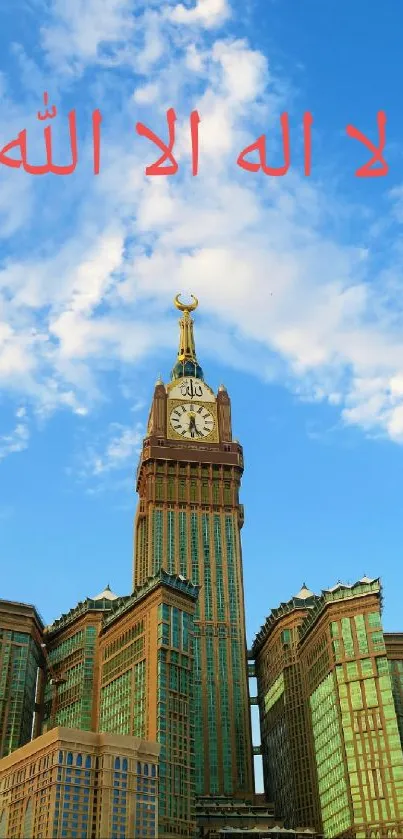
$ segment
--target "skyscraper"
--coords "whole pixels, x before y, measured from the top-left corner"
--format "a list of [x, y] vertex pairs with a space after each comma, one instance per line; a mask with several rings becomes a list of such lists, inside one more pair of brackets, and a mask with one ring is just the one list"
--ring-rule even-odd
[[32, 606], [16, 602], [0, 600], [0, 759], [31, 740], [32, 733], [38, 733], [36, 728], [35, 705], [39, 668], [43, 663], [41, 644], [42, 640], [43, 622], [36, 609]]
[[117, 597], [108, 587], [94, 598], [88, 598], [46, 628], [43, 647], [46, 651], [47, 667], [42, 714], [44, 732], [59, 726], [114, 735], [123, 735], [160, 743], [160, 776], [157, 839], [168, 837], [193, 837], [195, 830], [195, 775], [193, 689], [194, 660], [192, 643], [194, 610], [199, 590], [183, 577], [168, 574], [161, 568], [157, 573], [129, 596]]
[[[379, 580], [364, 578], [353, 585], [338, 584], [317, 597], [304, 588], [293, 600], [271, 613], [253, 645], [258, 682], [264, 761], [267, 785], [279, 799], [286, 788], [290, 755], [295, 762], [293, 783], [296, 792], [310, 782], [313, 795], [317, 830], [322, 824], [325, 837], [353, 837], [359, 839], [403, 837], [403, 755], [398, 725], [399, 719], [398, 701], [401, 697], [401, 640], [389, 638], [386, 644], [381, 621], [381, 589]], [[299, 672], [302, 707], [298, 721], [294, 708], [286, 709], [287, 702], [293, 702], [293, 675]], [[302, 801], [294, 817], [300, 818]], [[395, 657], [387, 661], [393, 650]]]
[[286, 825], [290, 827], [307, 827], [320, 822], [315, 785], [315, 775], [312, 770], [307, 733], [308, 727], [308, 710], [303, 691], [303, 677], [299, 652], [300, 628], [316, 600], [315, 596], [304, 584], [300, 591], [287, 602], [272, 610], [256, 639], [253, 648], [259, 700], [263, 768], [265, 789], [268, 800], [275, 802], [277, 812], [281, 813]]
[[160, 569], [157, 574], [140, 587], [121, 605], [104, 619], [100, 640], [99, 711], [98, 731], [134, 735], [160, 744], [158, 838], [183, 837], [194, 838], [196, 827], [195, 802], [195, 766], [193, 697], [194, 657], [192, 640], [194, 611], [199, 589], [181, 577], [170, 575]]
[[[56, 725], [90, 731], [97, 731], [99, 704], [99, 636], [102, 629], [103, 620], [114, 607], [118, 607], [126, 598], [118, 598], [108, 587], [94, 598], [87, 598], [45, 628], [43, 649], [47, 660], [46, 677], [43, 694], [42, 721], [42, 733]], [[115, 732], [128, 734], [133, 732]]]
[[196, 769], [196, 793], [200, 796], [225, 796], [244, 799], [251, 798], [254, 790], [240, 531], [243, 523], [243, 508], [239, 501], [239, 491], [243, 468], [242, 446], [232, 438], [230, 398], [222, 385], [216, 395], [206, 382], [196, 354], [191, 313], [197, 306], [197, 300], [187, 305], [181, 303], [178, 296], [175, 302], [181, 313], [179, 350], [169, 384], [157, 381], [137, 474], [138, 505], [135, 522], [134, 585], [138, 586], [164, 566], [169, 573], [182, 575], [201, 587], [199, 599], [196, 606], [194, 647], [195, 663], [194, 709]]

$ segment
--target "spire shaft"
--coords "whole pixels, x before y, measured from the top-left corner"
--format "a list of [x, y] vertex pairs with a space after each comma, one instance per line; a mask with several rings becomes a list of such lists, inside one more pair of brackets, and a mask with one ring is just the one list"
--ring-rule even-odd
[[176, 308], [182, 312], [182, 316], [179, 321], [180, 333], [177, 360], [172, 372], [172, 380], [186, 376], [193, 376], [197, 378], [203, 379], [203, 372], [197, 360], [194, 337], [193, 326], [193, 320], [190, 313], [196, 309], [198, 305], [198, 299], [192, 294], [193, 303], [184, 304], [179, 299], [180, 295], [177, 295], [174, 301]]

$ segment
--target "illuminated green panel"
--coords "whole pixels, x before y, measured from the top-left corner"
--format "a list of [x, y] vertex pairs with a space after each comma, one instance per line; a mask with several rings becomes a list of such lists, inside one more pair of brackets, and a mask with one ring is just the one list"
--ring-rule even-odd
[[[374, 662], [369, 659], [360, 660], [360, 674], [357, 667], [353, 668], [359, 662], [347, 663], [347, 684], [342, 666], [337, 667], [342, 724], [354, 815], [355, 824], [377, 820], [398, 819], [403, 812], [403, 758], [392, 696], [392, 689], [388, 671], [388, 659], [378, 657]], [[386, 719], [385, 727], [381, 727], [381, 706]], [[371, 754], [377, 755], [381, 751], [381, 755], [375, 764]], [[398, 804], [395, 808], [393, 791], [396, 793]], [[351, 675], [357, 677], [350, 680]], [[370, 720], [369, 727], [366, 720]]]
[[[160, 745], [159, 770], [159, 813], [161, 833], [171, 833], [190, 836], [190, 832], [183, 832], [184, 824], [190, 825], [192, 820], [192, 806], [194, 791], [195, 760], [194, 745], [193, 668], [190, 664], [189, 654], [194, 630], [193, 618], [181, 610], [165, 603], [158, 608], [159, 628], [157, 696], [158, 709], [157, 714], [157, 739]], [[178, 819], [182, 820], [182, 827], [176, 832], [173, 825]]]
[[212, 638], [206, 638], [206, 645], [207, 669], [207, 708], [208, 726], [209, 748], [209, 783], [211, 794], [218, 794], [219, 790], [218, 781], [218, 740], [217, 725], [216, 702], [216, 679], [214, 655], [214, 646]]
[[354, 657], [354, 646], [351, 626], [350, 619], [346, 617], [341, 620], [342, 631], [342, 635], [344, 646], [344, 650], [346, 658], [350, 658]]
[[146, 574], [147, 562], [147, 542], [146, 538], [147, 530], [147, 522], [145, 518], [141, 518], [138, 523], [137, 528], [136, 541], [136, 545], [137, 561], [139, 568], [141, 568], [143, 574]]
[[133, 678], [134, 686], [134, 702], [132, 728], [132, 735], [143, 739], [146, 735], [146, 663], [143, 659], [135, 665]]
[[105, 686], [101, 688], [99, 730], [102, 732], [107, 732], [127, 735], [131, 735], [130, 705], [131, 691], [132, 671], [129, 670]]
[[196, 773], [195, 777], [196, 787], [196, 793], [203, 794], [204, 772], [204, 750], [203, 727], [202, 704], [202, 686], [201, 649], [201, 640], [196, 634], [193, 641], [194, 657], [194, 712], [195, 734]]
[[[200, 584], [199, 566], [199, 562], [198, 519], [197, 513], [193, 512], [191, 514], [191, 580], [194, 585]], [[200, 616], [200, 603], [198, 598], [196, 603], [195, 612], [195, 617], [197, 620]]]
[[228, 595], [230, 618], [231, 621], [239, 622], [239, 609], [238, 598], [235, 574], [235, 557], [234, 534], [233, 521], [231, 516], [225, 516], [225, 522], [226, 540], [227, 562], [228, 586]]
[[187, 578], [188, 574], [187, 561], [187, 513], [180, 510], [179, 515], [179, 556], [180, 574]]
[[364, 617], [363, 615], [356, 615], [354, 619], [355, 623], [356, 630], [358, 643], [359, 652], [361, 653], [368, 654], [368, 643]]
[[168, 554], [167, 561], [167, 567], [168, 573], [172, 574], [176, 573], [175, 562], [176, 559], [175, 554], [175, 515], [174, 511], [170, 510], [167, 513], [167, 550]]
[[266, 694], [264, 698], [264, 705], [266, 714], [280, 698], [284, 692], [284, 675], [282, 672], [279, 677], [275, 681]]
[[347, 779], [343, 762], [340, 758], [343, 747], [343, 743], [337, 709], [338, 704], [336, 687], [333, 672], [323, 680], [310, 697], [310, 702], [314, 744], [318, 779], [319, 795], [324, 833], [326, 837], [332, 837], [337, 835], [348, 828], [351, 820], [348, 793]]
[[33, 639], [26, 633], [4, 630], [0, 632], [0, 658], [1, 662], [0, 683], [0, 756], [8, 754], [15, 749], [30, 741], [31, 733], [36, 685], [37, 669], [40, 663], [40, 656], [38, 648]]
[[381, 617], [379, 611], [375, 612], [374, 612], [367, 615], [368, 624], [370, 628], [381, 628]]
[[[59, 686], [57, 693], [57, 711], [55, 724], [62, 726], [91, 730], [94, 689], [94, 661], [97, 632], [95, 627], [89, 626], [64, 640], [51, 651], [49, 657], [52, 665], [58, 664], [60, 669], [67, 681]], [[44, 702], [44, 713], [43, 726], [44, 730], [54, 722], [51, 718], [54, 690], [49, 678], [45, 687]], [[69, 666], [69, 658], [73, 652], [81, 652], [77, 662], [73, 667]], [[67, 667], [63, 666], [65, 658]]]
[[238, 783], [238, 788], [241, 789], [245, 786], [246, 781], [245, 772], [246, 759], [245, 744], [245, 724], [244, 705], [241, 679], [242, 675], [241, 664], [243, 655], [242, 642], [238, 639], [232, 638], [231, 642], [232, 662], [232, 687], [234, 714], [235, 737], [236, 741], [236, 760]]
[[227, 652], [227, 643], [224, 637], [219, 640], [219, 647], [218, 651], [219, 659], [220, 702], [221, 722], [221, 731], [223, 755], [224, 781], [224, 794], [232, 794], [232, 761], [231, 738], [231, 726], [229, 702], [228, 677], [229, 679]]
[[160, 568], [164, 566], [163, 555], [163, 510], [154, 510], [152, 523], [153, 529], [152, 539], [153, 549], [153, 574], [156, 574]]
[[390, 674], [394, 701], [401, 742], [403, 746], [403, 661], [395, 660], [390, 660], [388, 663]]
[[[403, 818], [403, 755], [400, 740], [398, 724], [394, 702], [392, 688], [392, 682], [389, 673], [385, 672], [384, 674], [379, 676], [379, 685], [382, 705], [385, 717], [385, 743], [389, 747], [390, 757], [390, 776], [396, 792], [397, 805], [395, 810], [392, 799], [390, 800], [391, 814], [392, 818]], [[384, 662], [388, 662], [385, 657]]]
[[50, 652], [49, 657], [52, 664], [54, 665], [78, 649], [81, 649], [83, 644], [84, 634], [83, 630], [80, 630], [60, 643]]
[[202, 514], [202, 536], [203, 546], [204, 568], [204, 583], [203, 588], [204, 596], [205, 612], [204, 616], [206, 620], [213, 620], [212, 597], [211, 566], [211, 550], [210, 539], [209, 518], [209, 514]]
[[226, 615], [225, 604], [225, 593], [223, 577], [222, 552], [221, 515], [215, 514], [214, 517], [214, 546], [216, 566], [216, 592], [217, 614], [217, 619], [220, 621], [225, 620]]

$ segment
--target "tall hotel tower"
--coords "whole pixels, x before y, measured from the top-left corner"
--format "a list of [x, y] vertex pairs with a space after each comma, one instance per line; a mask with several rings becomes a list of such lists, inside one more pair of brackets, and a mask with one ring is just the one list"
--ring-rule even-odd
[[191, 313], [199, 304], [194, 296], [191, 304], [181, 304], [178, 295], [174, 302], [181, 312], [178, 356], [168, 385], [159, 380], [156, 384], [137, 474], [138, 507], [135, 520], [134, 587], [138, 588], [163, 567], [169, 574], [182, 576], [201, 588], [195, 614], [195, 684], [194, 717], [195, 731], [196, 795], [200, 797], [226, 796], [233, 799], [252, 800], [254, 788], [243, 584], [240, 532], [243, 522], [243, 508], [239, 501], [239, 491], [243, 468], [242, 447], [232, 437], [230, 399], [224, 386], [220, 386], [217, 396], [207, 384], [196, 356]]

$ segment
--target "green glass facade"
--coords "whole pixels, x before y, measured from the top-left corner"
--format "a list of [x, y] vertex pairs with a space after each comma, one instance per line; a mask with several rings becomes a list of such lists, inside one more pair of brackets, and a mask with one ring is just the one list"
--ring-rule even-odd
[[93, 626], [86, 626], [59, 642], [55, 641], [48, 655], [50, 663], [55, 672], [62, 674], [66, 680], [64, 684], [57, 685], [57, 704], [54, 719], [52, 719], [53, 700], [55, 687], [51, 682], [51, 675], [49, 671], [45, 687], [44, 696], [43, 731], [56, 725], [87, 730], [91, 730], [92, 722], [94, 687], [94, 666], [95, 648], [97, 640], [97, 629]]
[[[188, 581], [160, 570], [158, 574], [136, 590], [117, 611], [104, 619], [100, 641], [100, 680], [99, 731], [135, 736], [144, 739], [154, 739], [160, 744], [158, 837], [174, 836], [193, 838], [195, 829], [194, 793], [195, 787], [195, 736], [194, 691], [194, 625], [193, 614], [199, 590]], [[181, 605], [173, 605], [172, 600]]]
[[0, 629], [0, 757], [7, 755], [30, 740], [33, 722], [36, 687], [38, 669], [41, 665], [42, 659], [39, 644], [33, 639], [29, 633]]
[[175, 464], [159, 465], [153, 467], [155, 495], [155, 503], [150, 503], [148, 516], [140, 518], [137, 529], [135, 580], [147, 579], [148, 572], [156, 573], [162, 564], [169, 573], [179, 574], [202, 587], [196, 604], [194, 634], [195, 675], [194, 688], [196, 772], [196, 795], [245, 795], [252, 789], [249, 705], [238, 511], [236, 505], [240, 474], [231, 468]]
[[392, 690], [395, 705], [397, 720], [401, 743], [403, 747], [403, 660], [395, 660], [389, 660], [389, 671], [391, 680]]
[[192, 616], [185, 612], [167, 603], [162, 603], [158, 608], [158, 669], [157, 692], [157, 741], [161, 744], [159, 771], [160, 780], [159, 795], [159, 820], [160, 830], [172, 833], [175, 825], [179, 835], [191, 836], [194, 828], [195, 756], [193, 691], [194, 685], [192, 637], [194, 628]]
[[403, 835], [403, 753], [402, 749], [403, 691], [403, 634], [384, 635], [382, 627], [380, 581], [364, 578], [353, 585], [339, 584], [317, 596], [304, 585], [298, 595], [271, 612], [253, 647], [258, 685], [265, 789], [283, 815], [286, 827], [310, 824], [323, 831], [325, 839], [384, 839]]
[[[398, 723], [399, 719], [397, 696], [399, 681], [399, 669], [396, 662], [388, 662], [379, 606], [375, 601], [380, 591], [378, 581], [371, 581], [342, 591], [344, 601], [350, 598], [352, 611], [348, 615], [345, 604], [339, 616], [333, 604], [328, 636], [330, 652], [323, 634], [312, 654], [308, 681], [315, 682], [326, 663], [326, 656], [330, 671], [310, 695], [311, 716], [320, 805], [325, 837], [343, 836], [343, 831], [352, 830], [357, 839], [369, 836], [368, 830], [375, 831], [374, 835], [394, 835], [392, 831], [403, 828], [403, 755]], [[366, 601], [356, 597], [365, 593], [373, 598]], [[335, 596], [333, 592], [327, 602], [334, 604]], [[325, 596], [322, 606], [327, 605]]]
[[142, 738], [146, 737], [146, 666], [145, 623], [143, 619], [135, 622], [129, 629], [125, 629], [122, 633], [104, 648], [102, 653], [99, 719], [99, 731], [134, 736]]
[[310, 698], [310, 703], [313, 735], [318, 781], [318, 787], [324, 833], [328, 837], [337, 836], [350, 826], [350, 805], [348, 791], [348, 781], [344, 764], [340, 757], [343, 752], [343, 739], [338, 710], [337, 684], [335, 682], [334, 674], [330, 673], [316, 689]]

